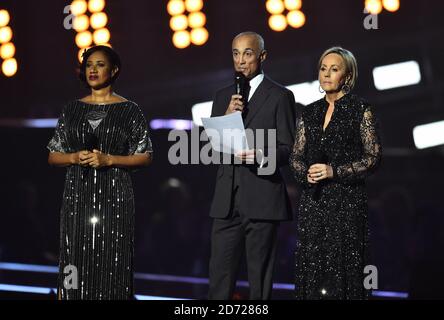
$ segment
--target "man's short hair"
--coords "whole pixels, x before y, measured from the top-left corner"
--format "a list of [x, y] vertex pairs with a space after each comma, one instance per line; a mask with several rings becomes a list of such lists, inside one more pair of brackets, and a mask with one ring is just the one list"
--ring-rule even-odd
[[247, 31], [240, 33], [234, 37], [233, 41], [243, 36], [251, 36], [255, 37], [258, 43], [260, 52], [264, 51], [265, 49], [265, 45], [263, 37], [259, 34], [255, 32], [251, 31]]

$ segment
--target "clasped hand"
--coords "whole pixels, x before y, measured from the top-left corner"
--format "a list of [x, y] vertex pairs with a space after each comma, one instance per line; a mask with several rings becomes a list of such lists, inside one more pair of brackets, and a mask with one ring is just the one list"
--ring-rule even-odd
[[307, 177], [307, 181], [310, 183], [315, 184], [322, 180], [330, 178], [334, 177], [333, 176], [333, 170], [331, 166], [330, 165], [322, 164], [314, 164], [312, 165], [311, 165], [308, 171]]
[[92, 167], [97, 169], [105, 166], [109, 166], [110, 164], [110, 156], [101, 152], [95, 148], [92, 152], [85, 150], [79, 152], [78, 161], [79, 159], [78, 164], [85, 167]]

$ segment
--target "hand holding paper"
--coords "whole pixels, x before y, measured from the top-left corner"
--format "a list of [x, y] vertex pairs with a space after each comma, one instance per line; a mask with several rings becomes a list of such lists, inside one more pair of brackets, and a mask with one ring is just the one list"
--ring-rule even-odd
[[231, 154], [235, 154], [249, 149], [244, 126], [241, 114], [241, 112], [237, 111], [236, 112], [223, 116], [207, 118], [201, 118], [206, 132], [210, 140], [212, 146], [215, 151]]
[[255, 149], [252, 149], [248, 150], [244, 150], [236, 153], [235, 156], [244, 162], [245, 162], [248, 164], [253, 164], [255, 160], [255, 155], [256, 151]]

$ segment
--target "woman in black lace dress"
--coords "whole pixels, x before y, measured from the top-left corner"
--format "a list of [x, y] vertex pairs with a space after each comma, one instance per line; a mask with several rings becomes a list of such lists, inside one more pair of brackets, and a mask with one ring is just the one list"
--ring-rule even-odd
[[130, 170], [147, 165], [151, 162], [152, 149], [145, 119], [138, 105], [115, 94], [111, 88], [120, 71], [120, 59], [114, 50], [105, 46], [96, 46], [85, 52], [80, 68], [80, 78], [91, 90], [91, 94], [83, 99], [73, 101], [64, 106], [53, 136], [48, 145], [50, 153], [48, 161], [51, 165], [67, 167], [61, 212], [60, 241], [60, 267], [58, 287], [59, 299], [132, 299], [133, 295], [134, 206], [134, 198]]
[[304, 107], [302, 115], [297, 124], [295, 142], [290, 164], [296, 179], [303, 189], [300, 203], [298, 221], [298, 242], [296, 254], [295, 287], [297, 299], [367, 299], [369, 291], [364, 287], [364, 269], [368, 262], [368, 244], [369, 240], [365, 178], [375, 171], [380, 161], [382, 151], [373, 108], [365, 101], [349, 92], [354, 86], [357, 76], [357, 63], [351, 52], [335, 46], [324, 52], [319, 61], [319, 82], [326, 94], [324, 98]]

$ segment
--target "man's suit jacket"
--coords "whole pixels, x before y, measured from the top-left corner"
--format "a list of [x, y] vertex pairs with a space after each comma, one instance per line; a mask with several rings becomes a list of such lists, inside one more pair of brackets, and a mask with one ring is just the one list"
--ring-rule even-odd
[[[285, 185], [279, 168], [288, 164], [288, 160], [294, 143], [294, 134], [296, 119], [296, 105], [292, 92], [265, 76], [248, 103], [248, 112], [244, 122], [245, 128], [258, 129], [276, 129], [276, 141], [271, 145], [266, 145], [264, 152], [267, 156], [270, 149], [275, 150], [276, 156], [276, 169], [272, 175], [258, 175], [258, 164], [244, 164], [240, 165], [226, 164], [221, 164], [218, 169], [214, 196], [210, 212], [210, 216], [214, 218], [228, 218], [230, 211], [233, 192], [233, 183], [234, 173], [239, 175], [236, 180], [239, 186], [236, 196], [239, 210], [249, 218], [280, 221], [281, 220], [292, 220], [291, 209]], [[212, 116], [221, 116], [225, 114], [231, 98], [236, 88], [232, 85], [217, 92], [212, 106]], [[267, 143], [267, 135], [265, 135], [265, 143]], [[249, 148], [253, 147], [249, 140]]]

